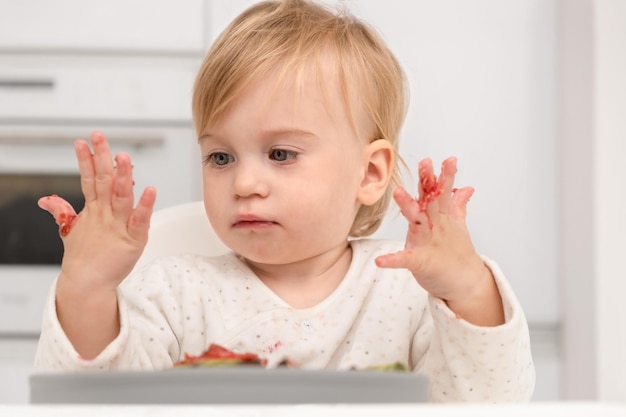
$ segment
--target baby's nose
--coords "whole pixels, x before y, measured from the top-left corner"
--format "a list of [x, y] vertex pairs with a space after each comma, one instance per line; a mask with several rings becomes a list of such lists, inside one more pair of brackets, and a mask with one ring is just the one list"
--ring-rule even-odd
[[261, 196], [263, 197], [267, 195], [269, 188], [266, 178], [261, 167], [251, 164], [238, 164], [234, 181], [234, 192], [237, 197], [249, 197], [255, 195]]

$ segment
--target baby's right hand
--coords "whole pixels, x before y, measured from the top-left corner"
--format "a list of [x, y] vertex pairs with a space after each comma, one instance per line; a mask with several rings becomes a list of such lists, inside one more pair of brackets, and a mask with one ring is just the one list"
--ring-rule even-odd
[[64, 252], [59, 281], [64, 280], [64, 284], [69, 284], [79, 293], [87, 295], [95, 292], [115, 290], [124, 278], [130, 273], [140, 256], [147, 242], [150, 218], [156, 198], [156, 190], [152, 187], [147, 187], [140, 198], [136, 207], [134, 207], [132, 168], [130, 157], [123, 153], [116, 155], [114, 165], [108, 143], [103, 134], [96, 132], [91, 135], [93, 154], [87, 142], [79, 140], [74, 143], [81, 177], [81, 186], [85, 199], [85, 205], [82, 211], [77, 215], [69, 203], [57, 196], [42, 197], [39, 201], [39, 206], [52, 214], [57, 222], [64, 247]]
[[129, 274], [139, 258], [147, 242], [150, 219], [157, 193], [153, 187], [147, 187], [134, 208], [132, 165], [128, 154], [117, 154], [114, 167], [106, 137], [100, 133], [93, 133], [91, 137], [94, 153], [83, 139], [76, 141], [75, 148], [81, 179], [81, 186], [85, 199], [85, 206], [78, 216], [69, 203], [57, 196], [44, 197], [39, 200], [39, 206], [52, 214], [59, 225], [64, 247], [61, 271], [56, 284], [56, 310], [58, 319], [67, 336], [80, 356], [87, 359], [96, 357], [119, 333], [120, 326], [116, 289], [123, 279]]

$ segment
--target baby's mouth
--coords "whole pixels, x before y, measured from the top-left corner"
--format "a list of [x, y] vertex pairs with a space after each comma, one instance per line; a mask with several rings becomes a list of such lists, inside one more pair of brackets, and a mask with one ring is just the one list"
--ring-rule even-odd
[[266, 228], [274, 226], [278, 224], [277, 222], [260, 217], [252, 215], [242, 215], [237, 217], [233, 225], [234, 228]]

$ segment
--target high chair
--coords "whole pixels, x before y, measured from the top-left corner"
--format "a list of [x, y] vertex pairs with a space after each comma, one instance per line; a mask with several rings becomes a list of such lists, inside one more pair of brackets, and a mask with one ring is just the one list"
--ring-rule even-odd
[[189, 253], [214, 256], [222, 254], [229, 250], [219, 239], [212, 228], [205, 212], [203, 201], [194, 201], [156, 210], [152, 214], [148, 241], [143, 253], [133, 271], [137, 270], [154, 259], [170, 255]]

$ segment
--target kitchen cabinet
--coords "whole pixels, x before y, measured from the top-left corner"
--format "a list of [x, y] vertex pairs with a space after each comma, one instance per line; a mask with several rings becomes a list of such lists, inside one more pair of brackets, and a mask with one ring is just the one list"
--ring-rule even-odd
[[7, 51], [49, 52], [53, 51], [72, 52], [162, 52], [197, 53], [202, 51], [204, 35], [203, 12], [204, 0], [187, 0], [180, 2], [165, 0], [55, 0], [5, 0], [0, 3], [0, 50]]
[[191, 94], [199, 60], [193, 57], [177, 58], [164, 57], [86, 56], [67, 57], [63, 56], [15, 55], [0, 60], [0, 120], [49, 120], [53, 119], [74, 120], [118, 120], [135, 121], [139, 119], [161, 123], [174, 122], [191, 124]]

